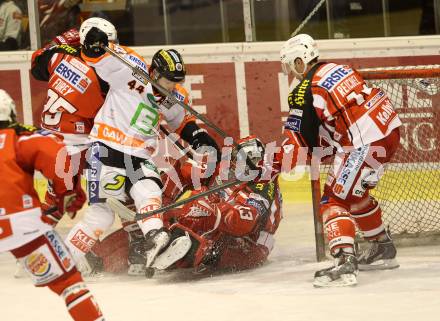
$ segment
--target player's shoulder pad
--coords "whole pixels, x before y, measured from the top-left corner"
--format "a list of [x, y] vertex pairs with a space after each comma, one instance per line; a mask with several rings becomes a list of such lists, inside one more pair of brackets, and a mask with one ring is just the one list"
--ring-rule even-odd
[[182, 85], [178, 84], [177, 83], [173, 91], [173, 94], [179, 101], [184, 102], [185, 100], [189, 95], [187, 91]]
[[17, 135], [18, 136], [22, 136], [31, 135], [37, 132], [38, 130], [38, 128], [32, 125], [27, 125], [18, 123], [15, 123], [11, 124], [10, 128], [14, 129]]

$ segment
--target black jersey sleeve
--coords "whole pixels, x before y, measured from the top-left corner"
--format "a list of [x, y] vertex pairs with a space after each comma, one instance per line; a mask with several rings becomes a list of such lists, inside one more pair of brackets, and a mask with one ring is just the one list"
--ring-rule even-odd
[[321, 123], [313, 105], [313, 97], [311, 88], [312, 86], [312, 78], [318, 66], [317, 64], [294, 89], [288, 96], [289, 114], [284, 126], [285, 129], [290, 130], [295, 133], [302, 146], [311, 148], [318, 146], [319, 136], [319, 127]]

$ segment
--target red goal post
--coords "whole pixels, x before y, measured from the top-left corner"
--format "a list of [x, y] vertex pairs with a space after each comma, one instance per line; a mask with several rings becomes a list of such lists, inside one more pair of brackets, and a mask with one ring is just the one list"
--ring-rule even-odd
[[[378, 185], [371, 193], [380, 201], [383, 212], [383, 220], [389, 228], [396, 242], [414, 244], [430, 242], [440, 236], [440, 65], [429, 66], [407, 66], [359, 70], [370, 87], [381, 87], [390, 98], [403, 123], [401, 130], [401, 145], [391, 161], [386, 168], [385, 174], [381, 179]], [[319, 170], [319, 178], [311, 181], [313, 206], [315, 223], [316, 252], [318, 261], [325, 259], [325, 246], [322, 221], [319, 215], [319, 205], [322, 187], [330, 167], [327, 163], [317, 168], [312, 166], [311, 171]]]

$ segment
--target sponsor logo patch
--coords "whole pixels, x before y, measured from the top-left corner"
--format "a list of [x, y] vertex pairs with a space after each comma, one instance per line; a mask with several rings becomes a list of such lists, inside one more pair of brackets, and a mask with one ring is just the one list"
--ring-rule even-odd
[[30, 272], [34, 275], [40, 277], [45, 276], [50, 270], [51, 265], [50, 263], [43, 253], [39, 252], [34, 252], [27, 256], [25, 260], [25, 265]]
[[306, 79], [304, 79], [295, 89], [288, 97], [288, 102], [290, 106], [303, 106], [305, 103], [305, 95], [310, 84], [310, 80]]
[[185, 97], [176, 90], [174, 90], [173, 93], [174, 95], [178, 100], [183, 102], [185, 98]]
[[354, 71], [350, 68], [346, 68], [342, 66], [339, 66], [339, 68], [333, 70], [328, 76], [324, 78], [319, 81], [318, 85], [324, 88], [329, 91], [338, 83], [348, 75]]
[[146, 65], [142, 60], [137, 57], [133, 55], [127, 55], [128, 59], [133, 62], [138, 66], [141, 67], [142, 70], [146, 71]]
[[97, 241], [90, 237], [80, 229], [75, 234], [70, 241], [71, 243], [81, 251], [85, 253], [89, 251]]
[[91, 203], [99, 202], [99, 179], [101, 168], [101, 163], [99, 157], [99, 144], [93, 144], [91, 148], [91, 156], [89, 162], [90, 167], [87, 172], [88, 174], [88, 184], [89, 198]]
[[56, 234], [51, 231], [47, 231], [49, 232], [46, 232], [46, 237], [49, 241], [52, 246], [52, 250], [53, 249], [60, 260], [63, 266], [66, 271], [70, 270], [73, 266], [72, 261], [65, 247], [62, 243], [62, 242]]
[[252, 198], [263, 202], [265, 207], [268, 208], [269, 208], [270, 203], [269, 202], [267, 199], [260, 195], [255, 193], [251, 193], [250, 192], [249, 197], [251, 200]]
[[290, 115], [292, 115], [302, 117], [303, 115], [303, 110], [294, 108], [295, 109], [291, 109], [290, 111]]
[[85, 133], [85, 126], [84, 122], [76, 122], [75, 125], [75, 129], [77, 133]]
[[62, 61], [55, 69], [55, 73], [57, 75], [79, 91], [80, 93], [84, 93], [92, 81], [82, 72], [75, 67], [70, 63], [66, 61]]
[[365, 103], [365, 105], [364, 105], [366, 109], [370, 109], [374, 107], [383, 96], [385, 95], [384, 92], [380, 91], [378, 93]]
[[169, 55], [167, 51], [163, 50], [161, 50], [160, 53], [160, 55], [164, 58], [168, 65], [169, 70], [171, 71], [175, 71], [175, 66], [173, 60], [170, 55]]
[[262, 215], [266, 212], [266, 208], [263, 206], [261, 202], [255, 199], [253, 199], [249, 198], [246, 203], [251, 206], [257, 209], [258, 213], [261, 215]]
[[334, 193], [340, 198], [345, 199], [349, 190], [353, 184], [354, 180], [362, 165], [366, 157], [367, 153], [369, 149], [369, 145], [366, 145], [355, 150], [351, 152], [344, 164], [342, 169], [340, 173], [337, 177], [336, 183], [333, 188]]
[[295, 132], [300, 132], [301, 126], [301, 119], [292, 117], [289, 117], [286, 122], [285, 125], [285, 129], [289, 129]]
[[26, 194], [25, 193], [22, 197], [23, 207], [25, 209], [32, 208], [33, 206], [33, 200], [31, 196]]

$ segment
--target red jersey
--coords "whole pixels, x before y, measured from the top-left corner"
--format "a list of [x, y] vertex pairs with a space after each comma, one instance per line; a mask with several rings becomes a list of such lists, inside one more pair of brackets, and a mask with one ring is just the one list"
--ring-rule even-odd
[[313, 105], [319, 118], [323, 123], [325, 129], [329, 132], [335, 143], [341, 146], [352, 146], [358, 148], [379, 140], [389, 135], [393, 129], [402, 125], [397, 114], [394, 110], [391, 102], [385, 93], [380, 88], [369, 88], [363, 78], [357, 71], [346, 65], [339, 65], [332, 63], [326, 63], [318, 67], [312, 78], [311, 89], [313, 97]]
[[265, 183], [261, 183], [243, 184], [225, 189], [213, 195], [193, 201], [187, 204], [181, 209], [171, 210], [165, 214], [165, 221], [172, 217], [176, 218], [179, 223], [189, 228], [199, 235], [209, 234], [214, 240], [223, 235], [240, 238], [245, 237], [251, 240], [257, 245], [262, 246], [267, 250], [267, 254], [271, 251], [274, 245], [274, 235], [282, 218], [282, 198], [277, 180]]
[[86, 144], [88, 140], [88, 136], [93, 126], [94, 119], [104, 100], [103, 92], [106, 92], [106, 84], [98, 78], [93, 68], [86, 64], [80, 57], [79, 50], [67, 45], [61, 45], [52, 47], [40, 49], [33, 53], [31, 72], [36, 79], [48, 82], [48, 92], [41, 119], [41, 126], [57, 135], [62, 137], [66, 145], [79, 145]]
[[28, 135], [24, 135], [18, 136], [13, 128], [0, 129], [0, 177], [2, 177], [4, 187], [0, 191], [0, 215], [8, 215], [28, 209], [39, 207], [40, 203], [38, 196], [34, 188], [34, 171], [38, 169], [47, 179], [52, 180], [56, 195], [60, 195], [67, 190], [63, 179], [59, 174], [64, 172], [64, 163], [57, 168], [55, 160], [58, 154], [62, 156], [64, 144], [52, 135], [48, 135], [44, 136], [38, 132]]
[[312, 148], [321, 146], [320, 139], [324, 138], [329, 143], [341, 152], [367, 145], [387, 137], [393, 130], [402, 124], [387, 95], [380, 88], [369, 88], [364, 80], [356, 70], [346, 65], [340, 65], [332, 63], [318, 63], [309, 71], [295, 89], [288, 95], [289, 115], [285, 125], [285, 134], [287, 138], [283, 145], [283, 152], [276, 155], [275, 161], [281, 163], [284, 155], [290, 153], [291, 165], [286, 168], [288, 170], [297, 164], [301, 147], [306, 149], [310, 153]]
[[[0, 174], [3, 186], [0, 190], [0, 252], [10, 250], [26, 244], [45, 232], [51, 230], [51, 226], [43, 222], [41, 217], [40, 202], [34, 187], [33, 175], [35, 170], [39, 171], [51, 181], [56, 194], [61, 195], [67, 191], [65, 180], [72, 183], [72, 179], [62, 175], [65, 169], [67, 152], [62, 150], [65, 145], [53, 135], [44, 135], [37, 133], [26, 135], [19, 135], [18, 131], [23, 127], [0, 129]], [[58, 165], [55, 163], [58, 155]]]

